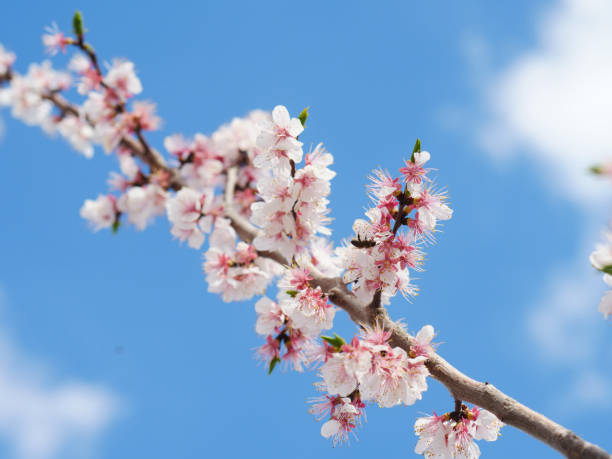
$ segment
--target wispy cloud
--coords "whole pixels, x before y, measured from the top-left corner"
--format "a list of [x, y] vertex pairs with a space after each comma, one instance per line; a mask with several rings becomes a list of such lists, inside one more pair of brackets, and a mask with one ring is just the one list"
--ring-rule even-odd
[[612, 384], [612, 378], [595, 369], [583, 371], [577, 375], [571, 383], [566, 393], [561, 400], [567, 400], [575, 402], [570, 404], [559, 404], [561, 408], [570, 411], [571, 414], [575, 415], [580, 412], [604, 411], [608, 413], [612, 405], [612, 395], [609, 390]]
[[[485, 151], [500, 159], [521, 155], [522, 161], [538, 161], [544, 174], [555, 189], [583, 206], [591, 200], [610, 197], [610, 184], [595, 180], [585, 172], [592, 163], [612, 158], [612, 41], [612, 2], [605, 0], [563, 0], [542, 17], [537, 29], [537, 42], [534, 47], [519, 55], [506, 67], [490, 80], [484, 95], [489, 121], [481, 126], [478, 134]], [[479, 61], [484, 53], [473, 45], [468, 46], [470, 62]]]
[[526, 322], [528, 330], [532, 338], [536, 343], [536, 353], [548, 360], [553, 359], [558, 363], [563, 363], [569, 360], [578, 361], [590, 361], [596, 358], [602, 338], [602, 318], [594, 306], [598, 303], [603, 287], [600, 278], [587, 274], [579, 267], [572, 267], [562, 272], [552, 275], [546, 286], [541, 299], [535, 303], [528, 314]]
[[544, 284], [540, 299], [536, 300], [525, 319], [527, 333], [543, 361], [567, 370], [567, 377], [560, 385], [554, 397], [566, 397], [585, 409], [608, 409], [612, 404], [608, 389], [611, 383], [609, 344], [612, 330], [596, 310], [604, 285], [588, 264], [588, 254], [598, 237], [596, 228], [603, 224], [612, 190], [612, 184], [604, 180], [597, 180], [587, 173], [589, 166], [601, 161], [612, 160], [612, 2], [604, 0], [561, 0], [547, 11], [536, 26], [536, 41], [532, 47], [517, 55], [500, 70], [491, 67], [484, 41], [472, 36], [465, 43], [464, 52], [479, 84], [485, 115], [476, 129], [476, 136], [482, 148], [500, 165], [515, 159], [536, 168], [555, 194], [570, 203], [582, 228], [583, 246], [565, 266], [552, 268], [548, 281]]
[[[109, 390], [103, 386], [76, 380], [53, 381], [41, 363], [27, 354], [13, 341], [5, 328], [0, 325], [0, 442], [5, 443], [17, 459], [44, 459], [69, 456], [73, 454], [85, 458], [91, 450], [94, 441], [107, 427], [118, 411], [119, 405], [117, 397]], [[0, 286], [0, 314], [8, 304], [4, 291]]]

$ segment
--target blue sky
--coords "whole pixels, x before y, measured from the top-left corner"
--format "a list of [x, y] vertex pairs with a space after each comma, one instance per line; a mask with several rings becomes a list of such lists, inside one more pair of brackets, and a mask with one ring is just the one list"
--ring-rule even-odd
[[[472, 377], [487, 381], [609, 450], [612, 446], [607, 417], [612, 406], [610, 327], [595, 310], [604, 285], [588, 265], [588, 254], [612, 212], [610, 189], [583, 174], [587, 164], [605, 156], [612, 141], [604, 120], [612, 121], [612, 96], [605, 82], [612, 73], [608, 35], [612, 14], [605, 2], [390, 2], [375, 6], [370, 2], [176, 2], [159, 6], [137, 2], [12, 2], [4, 5], [0, 23], [0, 42], [18, 55], [17, 70], [44, 58], [39, 34], [53, 21], [66, 30], [75, 7], [82, 9], [90, 38], [102, 58], [126, 57], [134, 61], [144, 86], [143, 98], [154, 100], [164, 121], [164, 131], [150, 137], [158, 147], [167, 133], [212, 133], [219, 125], [250, 110], [284, 104], [294, 113], [309, 105], [311, 116], [302, 138], [306, 144], [322, 141], [335, 156], [331, 201], [335, 241], [345, 237], [367, 203], [364, 188], [369, 171], [377, 166], [396, 170], [418, 136], [432, 156], [439, 184], [448, 188], [455, 213], [427, 255], [426, 269], [416, 280], [421, 292], [412, 304], [397, 297], [389, 309], [394, 318], [404, 318], [412, 332], [430, 322], [437, 329], [441, 355]], [[349, 447], [332, 448], [306, 409], [316, 375], [278, 372], [271, 377], [253, 360], [253, 350], [261, 342], [254, 332], [253, 302], [225, 304], [206, 291], [200, 254], [172, 240], [163, 218], [143, 233], [124, 226], [117, 235], [90, 232], [77, 213], [83, 201], [105, 191], [108, 172], [117, 166], [100, 151], [89, 161], [62, 142], [14, 120], [3, 110], [4, 138], [0, 144], [3, 236], [0, 241], [0, 457], [140, 458], [265, 457], [284, 453], [296, 457], [415, 457], [412, 426], [419, 413], [450, 410], [453, 402], [444, 388], [433, 380], [423, 400], [411, 407], [388, 409], [368, 408], [368, 420]], [[484, 457], [559, 457], [555, 452], [509, 426], [495, 444], [480, 444]], [[355, 330], [341, 313], [335, 323], [346, 336]], [[72, 411], [59, 402], [63, 393], [76, 397]], [[19, 399], [32, 410], [12, 406]]]

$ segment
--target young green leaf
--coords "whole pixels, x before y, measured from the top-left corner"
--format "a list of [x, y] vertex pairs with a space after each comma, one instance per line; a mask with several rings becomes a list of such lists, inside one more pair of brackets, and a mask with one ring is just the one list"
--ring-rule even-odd
[[414, 146], [411, 157], [411, 162], [415, 163], [414, 162], [415, 160], [414, 153], [421, 152], [421, 143], [419, 138], [417, 138], [417, 139]]
[[334, 333], [333, 337], [326, 336], [322, 336], [320, 337], [334, 348], [339, 350], [345, 343], [344, 339]]
[[281, 360], [277, 357], [274, 357], [271, 361], [269, 366], [268, 375], [270, 375], [273, 371], [275, 367], [280, 361]]
[[76, 36], [79, 38], [83, 37], [84, 33], [84, 30], [82, 14], [77, 10], [74, 15], [73, 18], [73, 30]]
[[305, 124], [309, 114], [308, 113], [308, 108], [310, 107], [306, 107], [298, 116], [298, 118], [300, 121], [303, 127], [305, 127]]

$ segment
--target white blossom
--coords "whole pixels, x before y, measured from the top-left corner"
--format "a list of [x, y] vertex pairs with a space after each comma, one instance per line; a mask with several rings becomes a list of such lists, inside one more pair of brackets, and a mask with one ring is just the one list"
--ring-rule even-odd
[[89, 221], [92, 228], [97, 231], [103, 228], [111, 227], [116, 222], [116, 210], [115, 201], [112, 196], [100, 195], [96, 200], [86, 200], [80, 210], [81, 217]]
[[0, 43], [0, 75], [6, 74], [11, 68], [16, 58], [15, 54], [7, 50]]
[[257, 147], [262, 150], [254, 159], [254, 165], [257, 167], [290, 169], [290, 161], [297, 163], [302, 160], [302, 143], [296, 139], [303, 130], [303, 127], [299, 119], [290, 117], [286, 107], [279, 105], [274, 108], [271, 121], [263, 120], [261, 124], [261, 131], [256, 140]]
[[73, 116], [65, 116], [57, 125], [57, 129], [60, 134], [67, 139], [74, 148], [88, 158], [93, 157], [94, 149], [92, 143], [94, 136], [94, 130], [88, 122], [80, 118]]
[[123, 97], [128, 98], [132, 97], [142, 92], [142, 85], [138, 77], [136, 76], [133, 63], [129, 61], [116, 59], [113, 63], [104, 79], [105, 83]]
[[163, 214], [165, 210], [165, 204], [167, 193], [158, 185], [151, 184], [144, 186], [135, 186], [129, 189], [127, 192], [120, 196], [117, 202], [117, 206], [120, 211], [127, 214], [128, 221], [140, 230], [144, 230], [152, 218]]
[[166, 207], [168, 218], [173, 225], [170, 232], [181, 241], [187, 241], [190, 247], [198, 250], [204, 242], [204, 233], [210, 233], [214, 218], [212, 215], [207, 215], [210, 211], [212, 204], [213, 190], [209, 189], [202, 193], [188, 187], [184, 187], [175, 194], [175, 196], [167, 200]]

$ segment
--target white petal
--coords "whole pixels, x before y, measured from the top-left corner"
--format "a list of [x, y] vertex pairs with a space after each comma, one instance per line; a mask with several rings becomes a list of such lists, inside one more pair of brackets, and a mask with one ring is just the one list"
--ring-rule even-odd
[[325, 438], [329, 438], [334, 435], [335, 435], [339, 432], [341, 425], [337, 420], [332, 419], [324, 423], [321, 428], [321, 435]]

